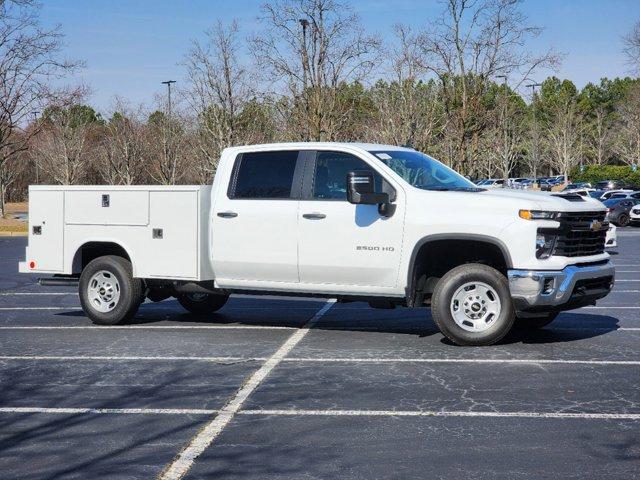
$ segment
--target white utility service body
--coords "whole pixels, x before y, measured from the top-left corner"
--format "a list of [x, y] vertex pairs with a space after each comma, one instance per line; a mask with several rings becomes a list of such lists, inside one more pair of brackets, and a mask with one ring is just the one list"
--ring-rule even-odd
[[[471, 263], [486, 265], [502, 273], [512, 298], [501, 301], [497, 316], [506, 302], [513, 302], [513, 310], [526, 316], [544, 315], [592, 302], [608, 293], [613, 284], [614, 271], [604, 247], [606, 228], [604, 205], [592, 198], [516, 190], [476, 188], [449, 168], [413, 150], [394, 146], [342, 143], [287, 143], [227, 148], [223, 151], [212, 186], [32, 186], [30, 192], [29, 245], [19, 271], [77, 278], [104, 244], [107, 254], [120, 254], [129, 262], [133, 278], [140, 280], [147, 292], [193, 284], [219, 295], [243, 291], [335, 296], [347, 299], [383, 299], [391, 304], [418, 306], [429, 303], [438, 283], [453, 267]], [[602, 279], [596, 290], [588, 291], [589, 279]], [[373, 190], [358, 193], [358, 182]], [[585, 284], [577, 294], [574, 286]]]

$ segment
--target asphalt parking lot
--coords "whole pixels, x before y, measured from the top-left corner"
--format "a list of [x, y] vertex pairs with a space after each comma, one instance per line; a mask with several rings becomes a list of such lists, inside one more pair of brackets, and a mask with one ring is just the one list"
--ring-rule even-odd
[[538, 332], [515, 331], [496, 347], [458, 348], [442, 340], [426, 309], [373, 310], [361, 303], [340, 304], [304, 299], [232, 298], [220, 312], [203, 321], [186, 314], [175, 301], [144, 304], [134, 322], [123, 327], [96, 327], [82, 315], [74, 289], [38, 287], [34, 278], [17, 274], [17, 262], [24, 254], [25, 238], [0, 238], [0, 479], [98, 479], [179, 478], [253, 479], [596, 478], [638, 478], [640, 470], [640, 229], [618, 229], [619, 245], [612, 258], [618, 269], [615, 291], [595, 307], [564, 313], [551, 325]]

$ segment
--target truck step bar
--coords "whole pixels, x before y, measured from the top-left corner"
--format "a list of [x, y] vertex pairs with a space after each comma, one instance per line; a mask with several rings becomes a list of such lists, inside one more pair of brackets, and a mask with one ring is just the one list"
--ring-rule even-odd
[[62, 286], [77, 287], [79, 282], [79, 277], [66, 277], [68, 276], [62, 277], [55, 276], [48, 278], [38, 278], [38, 284], [42, 286]]

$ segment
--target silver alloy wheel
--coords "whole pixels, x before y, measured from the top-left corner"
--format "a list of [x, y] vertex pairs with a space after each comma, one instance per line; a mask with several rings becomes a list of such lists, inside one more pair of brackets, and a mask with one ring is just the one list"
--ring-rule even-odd
[[99, 312], [104, 313], [112, 311], [118, 304], [120, 297], [120, 285], [115, 275], [109, 271], [101, 270], [94, 274], [88, 282], [87, 293], [87, 297], [92, 307]]
[[452, 297], [450, 307], [451, 313], [456, 324], [463, 329], [470, 332], [483, 332], [490, 328], [497, 320], [501, 311], [501, 305], [499, 297], [496, 291], [490, 286], [481, 282], [469, 282], [458, 288]]

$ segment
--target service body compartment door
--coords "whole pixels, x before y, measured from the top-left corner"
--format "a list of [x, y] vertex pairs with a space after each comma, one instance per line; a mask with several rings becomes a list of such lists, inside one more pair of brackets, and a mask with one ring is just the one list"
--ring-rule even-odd
[[29, 244], [27, 250], [26, 263], [35, 262], [35, 270], [39, 271], [62, 272], [63, 268], [63, 245], [64, 225], [63, 218], [64, 212], [63, 191], [31, 190], [29, 196]]
[[65, 192], [65, 201], [66, 207], [65, 217], [66, 224], [91, 225], [115, 225], [144, 226], [149, 224], [149, 191], [137, 190], [75, 190]]
[[148, 248], [143, 252], [145, 276], [164, 278], [175, 278], [198, 279], [199, 231], [199, 212], [198, 191], [153, 191], [149, 192], [150, 206], [150, 220], [148, 230]]

